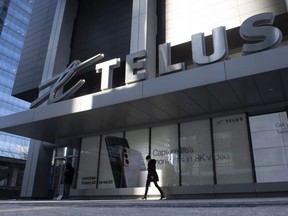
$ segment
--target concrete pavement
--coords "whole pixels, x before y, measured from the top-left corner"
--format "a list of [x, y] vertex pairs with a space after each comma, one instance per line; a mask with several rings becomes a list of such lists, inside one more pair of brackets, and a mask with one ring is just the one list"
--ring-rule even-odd
[[253, 198], [231, 199], [208, 199], [166, 200], [153, 200], [151, 199], [146, 201], [138, 200], [70, 200], [34, 201], [28, 201], [14, 200], [0, 201], [0, 216], [22, 216], [27, 215], [32, 216], [36, 215], [47, 216], [67, 216], [71, 215], [76, 216], [88, 216], [92, 215], [111, 216], [119, 215], [132, 216], [142, 216], [146, 215], [159, 216], [165, 215], [166, 216], [185, 216], [189, 215], [206, 216], [221, 216], [239, 216], [243, 215], [248, 216], [283, 216], [288, 214], [288, 197], [280, 197], [276, 198]]

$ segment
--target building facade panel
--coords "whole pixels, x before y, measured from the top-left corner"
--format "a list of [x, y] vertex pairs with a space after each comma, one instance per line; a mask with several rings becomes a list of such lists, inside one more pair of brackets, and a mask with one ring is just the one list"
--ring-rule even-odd
[[91, 1], [91, 3], [83, 2], [79, 3], [78, 17], [75, 24], [73, 39], [71, 46], [71, 53], [70, 60], [72, 61], [76, 59], [85, 60], [99, 53], [105, 53], [105, 57], [107, 60], [113, 58], [119, 58], [124, 59], [129, 52], [130, 46], [131, 21], [132, 13], [132, 0], [129, 0], [124, 3], [117, 1], [96, 1], [98, 2]]
[[196, 0], [189, 1], [185, 0], [176, 1], [172, 0], [166, 0], [166, 42], [170, 42], [173, 45], [179, 44], [190, 40], [190, 35], [203, 32], [207, 35], [211, 35], [212, 29], [221, 26], [226, 26], [227, 29], [231, 29], [240, 26], [244, 20], [256, 14], [264, 12], [272, 12], [276, 14], [281, 14], [286, 12], [285, 1], [281, 0], [274, 1], [274, 0], [241, 1], [231, 0], [210, 1], [206, 0], [200, 2]]
[[[31, 20], [25, 40], [24, 46], [19, 65], [19, 68], [15, 80], [15, 82], [12, 94], [31, 102], [38, 94], [38, 86], [41, 82], [44, 65], [49, 42], [52, 25], [57, 2], [56, 0], [50, 1], [35, 1], [35, 5], [31, 16]], [[20, 75], [24, 74], [24, 76]], [[28, 92], [27, 94], [24, 92]]]

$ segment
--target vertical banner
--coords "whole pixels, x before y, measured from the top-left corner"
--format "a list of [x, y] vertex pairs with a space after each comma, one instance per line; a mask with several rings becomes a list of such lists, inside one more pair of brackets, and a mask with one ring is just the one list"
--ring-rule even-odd
[[248, 135], [246, 118], [245, 114], [237, 114], [239, 115], [234, 115], [216, 118], [213, 119], [213, 135], [214, 141], [216, 174], [217, 180], [217, 184], [249, 183], [253, 182], [252, 166]]
[[100, 144], [100, 138], [101, 137], [98, 136], [94, 137], [82, 138], [80, 157], [78, 173], [77, 185], [77, 189], [94, 189], [96, 188], [98, 161], [99, 150]]
[[120, 187], [121, 183], [121, 165], [119, 165], [121, 159], [120, 158], [120, 146], [118, 149], [116, 145], [114, 146], [109, 144], [109, 137], [119, 137], [119, 138], [123, 137], [123, 133], [118, 133], [116, 134], [111, 134], [103, 136], [102, 137], [102, 141], [100, 158], [99, 179], [98, 184], [98, 188], [116, 188]]

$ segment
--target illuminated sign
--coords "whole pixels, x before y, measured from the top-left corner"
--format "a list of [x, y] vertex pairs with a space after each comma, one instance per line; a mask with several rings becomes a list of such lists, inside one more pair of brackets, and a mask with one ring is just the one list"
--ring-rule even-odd
[[[251, 43], [243, 44], [242, 51], [243, 56], [277, 47], [282, 42], [282, 32], [277, 28], [272, 25], [274, 21], [274, 17], [273, 13], [261, 13], [245, 20], [242, 24], [239, 31], [241, 37], [246, 41]], [[84, 68], [101, 60], [104, 56], [103, 54], [99, 54], [81, 63], [79, 60], [73, 61], [65, 71], [45, 82], [40, 84], [39, 91], [43, 90], [51, 86], [49, 90], [44, 93], [37, 99], [31, 103], [31, 108], [37, 107], [45, 101], [48, 100], [48, 104], [57, 102], [71, 97], [85, 82], [85, 80], [80, 80], [72, 87], [65, 92], [62, 92], [64, 87], [69, 81], [74, 76]], [[223, 26], [212, 30], [213, 45], [214, 51], [209, 57], [206, 53], [204, 34], [200, 33], [192, 35], [191, 39], [193, 62], [199, 65], [204, 65], [226, 60], [229, 53], [226, 30]], [[147, 51], [143, 50], [138, 52], [127, 55], [126, 58], [125, 83], [129, 84], [141, 81], [147, 79], [146, 68]], [[159, 74], [160, 76], [179, 71], [185, 70], [185, 62], [171, 65], [171, 48], [169, 43], [159, 45], [159, 60]], [[120, 66], [120, 58], [109, 60], [96, 65], [95, 69], [97, 73], [101, 73], [101, 90], [112, 89], [112, 75], [113, 69]]]

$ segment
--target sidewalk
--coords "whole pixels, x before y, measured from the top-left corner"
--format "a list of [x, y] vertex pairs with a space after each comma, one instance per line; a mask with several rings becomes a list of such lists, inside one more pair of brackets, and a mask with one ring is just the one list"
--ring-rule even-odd
[[15, 201], [11, 200], [7, 201], [0, 201], [0, 215], [3, 216], [28, 215], [32, 216], [36, 215], [47, 216], [66, 216], [70, 215], [77, 216], [87, 216], [91, 215], [112, 216], [118, 215], [133, 216], [143, 216], [149, 215], [156, 216], [161, 215], [170, 216], [184, 216], [193, 215], [202, 216], [206, 215], [221, 216], [225, 215], [234, 216], [239, 216], [243, 215], [248, 216], [283, 216], [288, 214], [288, 197], [282, 197], [280, 198], [254, 198], [232, 199], [209, 199], [169, 200], [149, 200], [145, 201], [139, 200], [82, 200], [40, 201]]

